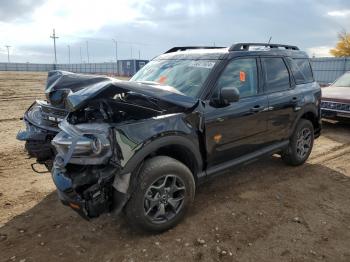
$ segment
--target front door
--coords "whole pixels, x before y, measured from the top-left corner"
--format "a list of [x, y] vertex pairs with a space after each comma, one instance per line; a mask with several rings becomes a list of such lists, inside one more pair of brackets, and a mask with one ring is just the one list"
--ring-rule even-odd
[[264, 143], [264, 135], [267, 129], [267, 124], [266, 111], [268, 107], [268, 97], [260, 92], [259, 83], [259, 69], [256, 58], [239, 58], [229, 62], [218, 79], [212, 98], [219, 96], [221, 87], [236, 87], [240, 93], [240, 100], [225, 106], [220, 106], [214, 103], [208, 104], [204, 116], [205, 121], [206, 143], [208, 167], [222, 163], [255, 151], [262, 147]]

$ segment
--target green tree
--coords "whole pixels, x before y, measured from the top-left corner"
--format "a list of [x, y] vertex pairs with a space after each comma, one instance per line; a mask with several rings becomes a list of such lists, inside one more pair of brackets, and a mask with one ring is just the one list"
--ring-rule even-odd
[[339, 32], [338, 37], [339, 40], [335, 48], [330, 50], [330, 53], [336, 57], [341, 57], [350, 56], [350, 35], [346, 32], [344, 31], [340, 33]]

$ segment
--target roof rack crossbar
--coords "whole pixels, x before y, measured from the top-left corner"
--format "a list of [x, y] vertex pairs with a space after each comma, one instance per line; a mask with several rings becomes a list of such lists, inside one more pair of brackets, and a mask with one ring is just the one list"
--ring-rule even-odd
[[227, 48], [225, 47], [208, 46], [185, 46], [181, 47], [174, 47], [165, 52], [164, 54], [171, 53], [179, 51], [191, 50], [198, 49], [214, 49]]
[[286, 49], [287, 50], [298, 50], [300, 49], [296, 46], [279, 44], [261, 43], [239, 43], [232, 45], [229, 49], [229, 51], [248, 51], [250, 46], [260, 46], [272, 48], [277, 48], [281, 47]]

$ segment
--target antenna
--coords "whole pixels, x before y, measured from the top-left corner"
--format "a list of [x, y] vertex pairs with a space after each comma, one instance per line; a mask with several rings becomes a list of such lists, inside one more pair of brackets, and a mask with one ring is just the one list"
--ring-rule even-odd
[[58, 37], [57, 37], [55, 33], [55, 29], [53, 29], [53, 35], [49, 37], [53, 39], [54, 45], [54, 52], [55, 60], [55, 64], [57, 64], [57, 60], [56, 49], [56, 39], [60, 38]]
[[272, 36], [270, 36], [268, 43], [269, 45], [272, 39]]

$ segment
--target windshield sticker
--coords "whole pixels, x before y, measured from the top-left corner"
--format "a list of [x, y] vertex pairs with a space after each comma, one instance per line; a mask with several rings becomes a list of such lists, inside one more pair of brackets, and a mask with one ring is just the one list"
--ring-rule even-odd
[[192, 61], [189, 65], [189, 67], [205, 68], [212, 69], [215, 64], [215, 62], [211, 61]]
[[167, 79], [167, 77], [165, 76], [160, 76], [158, 80], [158, 83], [162, 84], [166, 84], [165, 83]]
[[246, 75], [244, 71], [240, 71], [240, 80], [241, 82], [245, 82], [246, 80]]

